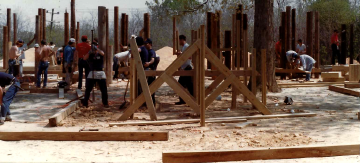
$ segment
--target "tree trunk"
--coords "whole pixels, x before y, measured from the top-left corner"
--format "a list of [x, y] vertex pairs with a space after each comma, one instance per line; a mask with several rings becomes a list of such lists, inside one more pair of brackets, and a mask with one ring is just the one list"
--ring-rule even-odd
[[[256, 70], [261, 73], [261, 49], [266, 49], [267, 55], [266, 53], [267, 64], [266, 62], [267, 76], [267, 84], [269, 92], [277, 92], [279, 91], [275, 76], [275, 58], [273, 38], [273, 0], [255, 0], [254, 34], [254, 46], [257, 50], [256, 58], [257, 58]], [[260, 77], [257, 77], [257, 88], [261, 83]]]

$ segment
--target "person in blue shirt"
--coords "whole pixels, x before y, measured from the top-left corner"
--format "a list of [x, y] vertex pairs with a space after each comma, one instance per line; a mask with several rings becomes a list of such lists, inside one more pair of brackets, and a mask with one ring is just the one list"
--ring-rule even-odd
[[[143, 67], [144, 67], [144, 70], [150, 70], [150, 66], [146, 67], [145, 66], [149, 60], [149, 55], [148, 51], [144, 45], [144, 39], [141, 37], [136, 37], [136, 41], [138, 48], [139, 52]], [[139, 96], [142, 92], [142, 90], [141, 85], [139, 80], [138, 83], [138, 94]]]
[[71, 38], [68, 43], [68, 45], [64, 48], [63, 57], [64, 67], [66, 72], [66, 76], [65, 80], [68, 84], [68, 86], [66, 87], [70, 88], [71, 83], [72, 73], [74, 61], [74, 54], [76, 49], [75, 46], [76, 45], [75, 40], [74, 38]]
[[[156, 70], [157, 68], [157, 66], [160, 61], [160, 57], [156, 55], [156, 54], [152, 47], [152, 41], [149, 37], [145, 42], [145, 46], [148, 51], [149, 55], [149, 62], [146, 62], [144, 65], [145, 68], [149, 68], [148, 67], [152, 70]], [[156, 77], [157, 76], [150, 76], [147, 81], [149, 86], [155, 81]], [[152, 98], [154, 106], [155, 106], [155, 93], [153, 93], [152, 96]]]

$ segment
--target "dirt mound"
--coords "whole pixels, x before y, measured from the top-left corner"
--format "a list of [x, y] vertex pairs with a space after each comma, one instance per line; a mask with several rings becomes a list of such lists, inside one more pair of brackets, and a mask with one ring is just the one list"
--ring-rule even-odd
[[159, 64], [157, 68], [157, 70], [164, 70], [178, 57], [175, 55], [173, 55], [173, 48], [167, 46], [165, 47], [164, 47], [156, 51], [156, 55], [157, 53], [160, 57], [160, 61]]

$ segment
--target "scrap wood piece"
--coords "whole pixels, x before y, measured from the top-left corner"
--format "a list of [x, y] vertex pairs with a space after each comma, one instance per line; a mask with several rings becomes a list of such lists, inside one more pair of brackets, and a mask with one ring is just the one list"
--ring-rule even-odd
[[360, 97], [360, 92], [346, 88], [344, 88], [336, 86], [329, 86], [329, 90], [334, 91], [340, 93], [351, 95], [353, 96]]
[[344, 86], [346, 88], [360, 88], [360, 83], [345, 83]]
[[0, 140], [7, 141], [33, 140], [42, 140], [63, 141], [167, 141], [169, 136], [168, 132], [156, 131], [134, 131], [132, 132], [0, 132]]
[[334, 156], [355, 155], [359, 155], [360, 151], [360, 144], [352, 144], [350, 145], [342, 145], [320, 146], [309, 146], [287, 147], [265, 148], [252, 149], [244, 150], [225, 150], [203, 151], [191, 151], [167, 152], [163, 152], [162, 157], [163, 163], [184, 163], [207, 162], [215, 162], [238, 161], [259, 160], [282, 159], [307, 158], [310, 157], [330, 157]]
[[[154, 121], [136, 122], [115, 123], [110, 123], [109, 125], [110, 127], [115, 126], [123, 126], [130, 125], [135, 126], [154, 125], [161, 125], [180, 124], [184, 124], [195, 123], [199, 123], [200, 121], [200, 119], [188, 119], [184, 120], [172, 120]], [[206, 120], [205, 123], [231, 123], [246, 122], [247, 120], [242, 118], [226, 119], [214, 119], [210, 118]]]
[[344, 82], [345, 80], [345, 78], [343, 77], [339, 77], [341, 78], [323, 78], [323, 82]]
[[60, 122], [73, 112], [74, 112], [79, 105], [80, 105], [80, 101], [75, 101], [77, 102], [73, 102], [63, 109], [62, 109], [57, 113], [49, 118], [49, 125], [53, 127], [57, 126]]

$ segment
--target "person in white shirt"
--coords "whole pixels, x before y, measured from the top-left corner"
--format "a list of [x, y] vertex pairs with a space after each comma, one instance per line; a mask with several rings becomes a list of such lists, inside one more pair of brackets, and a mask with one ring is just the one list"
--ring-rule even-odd
[[[192, 96], [193, 94], [193, 81], [191, 76], [180, 76], [178, 81], [184, 88], [188, 89], [189, 92]], [[179, 38], [179, 42], [182, 47], [182, 48], [181, 52], [178, 52], [177, 55], [181, 55], [189, 46], [190, 45], [186, 43], [186, 36], [184, 35], [180, 35]], [[182, 70], [192, 70], [193, 68], [192, 62], [190, 57], [180, 68]], [[175, 105], [180, 105], [185, 104], [185, 102], [180, 96], [179, 99], [180, 101], [175, 103]]]
[[18, 59], [19, 61], [19, 66], [20, 64], [19, 69], [19, 76], [22, 77], [23, 75], [23, 59], [25, 59], [25, 51], [27, 48], [27, 44], [24, 44], [24, 40], [23, 42], [21, 39], [17, 42], [21, 42], [22, 43], [21, 47], [18, 48], [20, 55]]
[[300, 38], [298, 41], [298, 44], [296, 48], [296, 52], [300, 55], [302, 54], [306, 54], [306, 45], [302, 43], [302, 41]]

